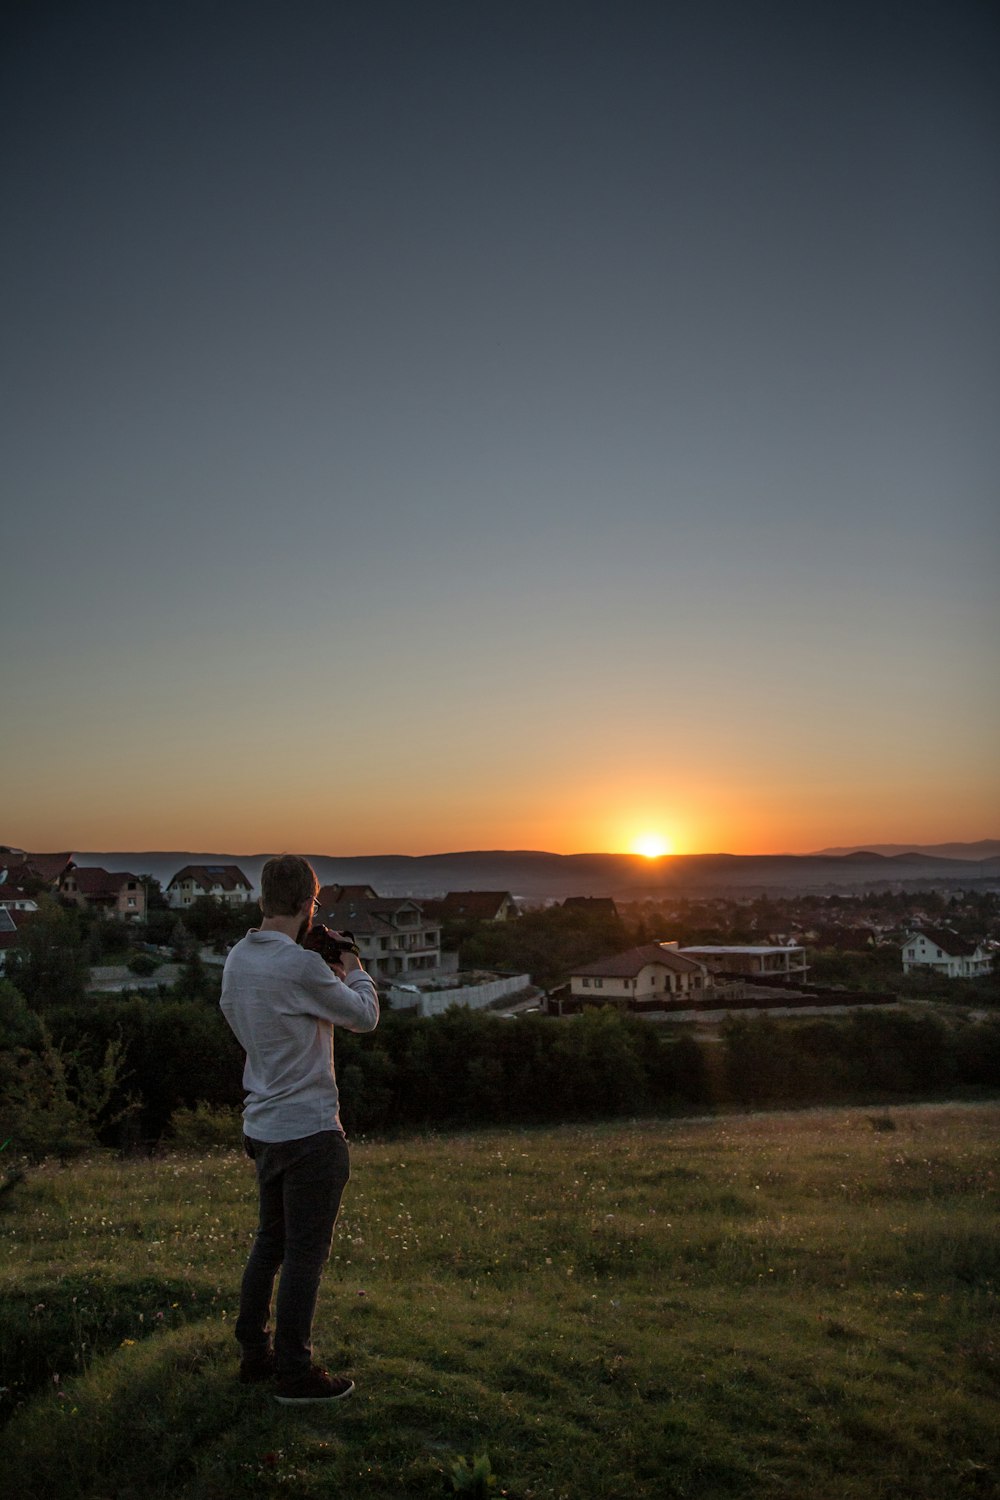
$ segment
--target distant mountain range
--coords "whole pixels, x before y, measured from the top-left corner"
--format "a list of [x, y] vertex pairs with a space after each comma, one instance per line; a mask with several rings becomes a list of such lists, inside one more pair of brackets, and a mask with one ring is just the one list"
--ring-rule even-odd
[[[706, 854], [668, 857], [654, 861], [630, 854], [561, 855], [534, 851], [471, 851], [419, 856], [384, 855], [341, 858], [322, 855], [308, 855], [322, 883], [369, 884], [381, 895], [438, 896], [449, 890], [503, 890], [528, 899], [561, 899], [569, 895], [608, 895], [627, 900], [688, 895], [744, 896], [756, 894], [855, 893], [862, 890], [940, 885], [1000, 885], [1000, 841], [990, 840], [978, 844], [937, 846], [976, 850], [977, 857], [956, 857], [917, 847], [890, 854], [881, 851], [888, 846], [804, 855], [754, 855]], [[77, 863], [153, 875], [164, 885], [186, 864], [238, 864], [256, 888], [267, 854], [247, 855], [177, 851], [116, 852], [76, 852]]]
[[822, 856], [845, 856], [865, 851], [891, 857], [896, 855], [913, 854], [955, 859], [970, 860], [992, 859], [1000, 856], [1000, 840], [986, 839], [971, 843], [946, 843], [930, 845], [904, 844], [872, 844], [827, 848], [816, 852]]

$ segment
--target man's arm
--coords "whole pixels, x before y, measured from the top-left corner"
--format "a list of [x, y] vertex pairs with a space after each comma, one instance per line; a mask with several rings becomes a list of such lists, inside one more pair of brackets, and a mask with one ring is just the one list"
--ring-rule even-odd
[[342, 960], [345, 977], [339, 978], [316, 952], [303, 950], [302, 984], [316, 1003], [318, 1015], [334, 1024], [358, 1033], [373, 1031], [378, 1023], [380, 1013], [375, 983], [353, 954], [344, 954]]

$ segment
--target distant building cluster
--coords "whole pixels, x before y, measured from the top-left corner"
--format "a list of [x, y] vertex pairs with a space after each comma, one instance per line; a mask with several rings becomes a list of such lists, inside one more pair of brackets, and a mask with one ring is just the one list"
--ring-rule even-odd
[[[844, 935], [839, 929], [767, 934], [771, 941], [753, 944], [648, 942], [576, 968], [548, 1005], [558, 1015], [596, 1004], [639, 1013], [702, 1008], [766, 990], [809, 991], [806, 940], [818, 947], [837, 944]], [[520, 916], [520, 904], [508, 890], [453, 891], [435, 899], [380, 895], [369, 885], [329, 884], [320, 889], [316, 918], [336, 931], [352, 933], [371, 975], [406, 990], [422, 984], [452, 984], [458, 955], [442, 951], [442, 925], [508, 922]], [[148, 895], [144, 878], [134, 873], [79, 865], [70, 852], [45, 855], [0, 845], [0, 970], [6, 952], [18, 945], [20, 931], [38, 909], [39, 897], [47, 894], [105, 917], [132, 923], [146, 919]], [[993, 949], [928, 921], [918, 912], [898, 949], [904, 974], [927, 970], [950, 979], [978, 978], [993, 971]], [[254, 904], [253, 884], [237, 864], [186, 864], [171, 877], [163, 891], [170, 909], [182, 913], [204, 899], [240, 909]], [[561, 903], [564, 910], [591, 917], [618, 917], [615, 901], [608, 897], [570, 896]], [[852, 926], [848, 946], [879, 946], [879, 932]]]

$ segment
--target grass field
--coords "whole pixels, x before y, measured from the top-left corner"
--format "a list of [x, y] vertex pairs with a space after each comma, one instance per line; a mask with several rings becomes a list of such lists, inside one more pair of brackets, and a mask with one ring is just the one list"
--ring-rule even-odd
[[254, 1213], [253, 1168], [235, 1153], [123, 1163], [107, 1157], [33, 1171], [0, 1212], [0, 1340], [8, 1421], [0, 1441], [0, 1468], [10, 1493], [26, 1500], [82, 1500], [259, 1495], [378, 1497], [505, 1494], [518, 1500], [654, 1497], [807, 1497], [811, 1500], [933, 1500], [1000, 1495], [1000, 1343], [997, 1326], [1000, 1105], [985, 1104], [647, 1122], [354, 1144], [353, 1171], [316, 1322], [318, 1356], [357, 1379], [356, 1395], [333, 1411], [281, 1409], [263, 1390], [239, 1387], [231, 1325]]

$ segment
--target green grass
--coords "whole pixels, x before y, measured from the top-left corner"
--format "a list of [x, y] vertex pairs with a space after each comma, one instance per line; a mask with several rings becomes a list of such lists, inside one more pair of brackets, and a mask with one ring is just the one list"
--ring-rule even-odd
[[1000, 1469], [997, 1210], [1000, 1107], [995, 1104], [605, 1125], [354, 1144], [353, 1175], [319, 1302], [317, 1354], [358, 1381], [356, 1395], [333, 1411], [288, 1412], [261, 1390], [239, 1387], [231, 1325], [254, 1213], [253, 1168], [235, 1153], [122, 1163], [105, 1158], [32, 1172], [0, 1213], [0, 1343], [9, 1420], [0, 1442], [0, 1471], [22, 1500], [219, 1499], [240, 1494], [375, 1497], [507, 1494], [520, 1500], [653, 1497], [917, 1500], [996, 1496]]

